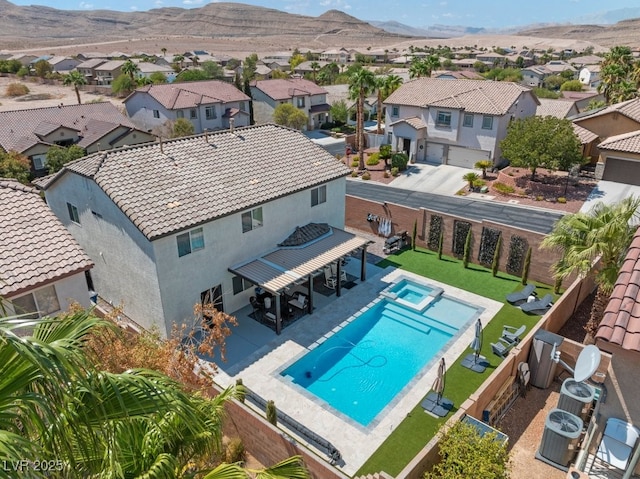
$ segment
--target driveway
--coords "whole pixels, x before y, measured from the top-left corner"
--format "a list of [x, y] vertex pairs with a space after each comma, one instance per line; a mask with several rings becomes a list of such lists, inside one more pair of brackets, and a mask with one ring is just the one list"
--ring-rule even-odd
[[453, 195], [468, 184], [462, 178], [465, 174], [475, 171], [470, 169], [448, 165], [433, 165], [421, 163], [410, 164], [407, 171], [393, 181], [393, 187], [443, 195]]
[[334, 138], [331, 136], [326, 134], [319, 130], [314, 130], [310, 131], [305, 131], [304, 134], [313, 142], [317, 144], [334, 156], [338, 154], [343, 155], [345, 154], [345, 148], [346, 144], [344, 138]]
[[633, 196], [640, 197], [640, 186], [630, 185], [601, 180], [592, 191], [580, 210], [582, 212], [587, 212], [593, 208], [599, 201], [608, 204], [616, 203], [629, 196]]

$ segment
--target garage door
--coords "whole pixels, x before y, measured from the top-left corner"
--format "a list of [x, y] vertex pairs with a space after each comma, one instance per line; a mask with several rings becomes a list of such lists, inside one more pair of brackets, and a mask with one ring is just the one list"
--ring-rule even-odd
[[447, 165], [469, 168], [473, 168], [476, 162], [490, 159], [490, 152], [488, 151], [466, 148], [454, 146], [450, 146], [449, 148]]
[[603, 175], [603, 180], [611, 181], [620, 183], [636, 185], [640, 185], [640, 162], [611, 158], [607, 158]]
[[426, 161], [432, 163], [436, 163], [441, 164], [444, 160], [444, 145], [442, 144], [432, 143], [428, 142], [426, 146], [427, 151], [426, 154]]

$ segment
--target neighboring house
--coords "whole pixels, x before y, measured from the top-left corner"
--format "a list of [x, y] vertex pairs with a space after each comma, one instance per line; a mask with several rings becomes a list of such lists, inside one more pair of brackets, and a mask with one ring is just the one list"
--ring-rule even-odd
[[20, 62], [24, 67], [29, 66], [30, 63], [38, 57], [37, 55], [19, 54], [15, 54], [8, 58], [8, 60], [16, 60]]
[[[349, 85], [343, 84], [339, 84], [337, 85], [328, 85], [323, 87], [327, 92], [327, 101], [331, 106], [340, 101], [345, 101], [348, 111], [347, 124], [352, 125], [356, 125], [357, 107], [357, 101], [349, 98]], [[364, 101], [365, 121], [376, 120], [377, 116], [377, 94], [367, 96]]]
[[597, 179], [640, 186], [640, 130], [628, 133], [612, 136], [600, 143], [598, 147], [600, 154], [595, 172]]
[[567, 118], [578, 114], [579, 112], [574, 102], [569, 100], [559, 99], [552, 99], [538, 98], [539, 104], [536, 110], [536, 116], [552, 116], [558, 118]]
[[350, 51], [344, 48], [340, 48], [338, 49], [331, 49], [323, 51], [320, 55], [319, 59], [330, 63], [334, 63], [344, 64], [348, 63], [350, 59], [351, 53]]
[[319, 64], [315, 71], [316, 74], [319, 70], [325, 66], [331, 63], [324, 61], [306, 61], [301, 63], [293, 69], [293, 72], [299, 74], [303, 75], [308, 74], [314, 74], [314, 68], [311, 66], [315, 63]]
[[304, 112], [309, 120], [306, 129], [313, 130], [329, 120], [329, 114], [330, 106], [327, 102], [327, 90], [308, 80], [302, 79], [273, 79], [269, 80], [259, 80], [251, 83], [251, 95], [253, 100], [254, 118], [256, 123], [268, 123], [273, 122], [273, 112], [278, 105], [284, 103], [290, 103]]
[[601, 81], [600, 74], [601, 68], [599, 64], [597, 65], [589, 65], [582, 68], [579, 73], [578, 78], [581, 83], [591, 88], [597, 88]]
[[501, 158], [499, 142], [506, 137], [507, 128], [511, 120], [533, 116], [539, 103], [530, 89], [514, 83], [479, 80], [449, 80], [430, 78], [420, 78], [405, 83], [386, 99], [385, 131], [388, 135], [388, 141], [395, 150], [406, 152], [410, 158], [418, 161], [467, 167], [472, 167], [479, 160], [491, 160], [497, 163]]
[[149, 78], [152, 74], [156, 73], [160, 73], [164, 75], [168, 83], [172, 83], [176, 79], [177, 73], [171, 67], [164, 65], [160, 65], [152, 63], [146, 62], [137, 62], [138, 72], [135, 74], [139, 77]]
[[[232, 313], [248, 305], [255, 283], [276, 294], [331, 262], [359, 248], [366, 248], [367, 240], [353, 242], [356, 237], [344, 231], [346, 177], [351, 170], [297, 131], [271, 124], [255, 126], [103, 152], [68, 164], [57, 174], [37, 181], [52, 209], [96, 263], [93, 274], [95, 289], [101, 297], [115, 305], [123, 304], [123, 313], [147, 329], [156, 324], [163, 335], [169, 334], [174, 324], [192, 323], [194, 304], [211, 300], [219, 310]], [[301, 261], [308, 253], [296, 246], [281, 251], [290, 262], [280, 268], [272, 261], [255, 259], [261, 254], [270, 254], [299, 227], [311, 223], [328, 224], [333, 231], [325, 232], [325, 242], [314, 242], [315, 255], [310, 258], [311, 271], [307, 271]], [[259, 267], [253, 268], [254, 276], [231, 273], [231, 267], [240, 269], [254, 261]], [[69, 217], [70, 204], [77, 212], [75, 219]], [[345, 249], [346, 237], [352, 249]]]
[[545, 79], [554, 73], [543, 65], [538, 65], [525, 68], [524, 67], [521, 71], [523, 78], [521, 83], [529, 87], [539, 87], [543, 86]]
[[569, 71], [575, 76], [577, 69], [570, 64], [564, 61], [560, 60], [552, 60], [544, 65], [547, 69], [551, 71], [553, 75], [559, 75], [565, 71]]
[[580, 91], [582, 92], [564, 91], [560, 92], [563, 98], [569, 100], [574, 101], [579, 111], [584, 112], [591, 102], [600, 101], [604, 102], [604, 95], [595, 91]]
[[376, 49], [355, 49], [351, 52], [350, 61], [355, 62], [357, 57], [361, 56], [367, 60], [367, 62], [376, 63], [387, 63], [392, 60], [400, 56], [400, 53], [391, 51], [387, 49], [381, 48]]
[[0, 149], [7, 151], [17, 151], [30, 159], [33, 176], [41, 176], [47, 173], [46, 154], [53, 145], [66, 146], [77, 144], [88, 153], [115, 148], [116, 147], [153, 141], [155, 138], [147, 132], [136, 129], [132, 121], [121, 113], [117, 107], [109, 102], [83, 104], [0, 112]]
[[95, 85], [97, 81], [96, 78], [96, 68], [108, 62], [107, 58], [93, 58], [84, 61], [76, 66], [76, 70], [82, 74], [83, 74], [86, 79], [88, 84]]
[[0, 236], [0, 303], [7, 315], [25, 315], [30, 318], [54, 315], [69, 308], [73, 302], [85, 307], [90, 307], [90, 297], [88, 281], [89, 273], [93, 263], [40, 196], [37, 190], [23, 185], [14, 180], [0, 179], [0, 222], [2, 229]]
[[62, 56], [54, 56], [46, 61], [52, 66], [54, 72], [61, 73], [67, 73], [76, 68], [81, 62], [73, 58]]
[[575, 68], [580, 69], [586, 66], [591, 65], [596, 65], [601, 63], [604, 57], [593, 55], [584, 55], [586, 56], [574, 57], [569, 60], [569, 63], [575, 67]]
[[[611, 137], [640, 130], [640, 99], [633, 99], [598, 109], [584, 112], [571, 119], [575, 124], [592, 132], [598, 137], [599, 141], [603, 141]], [[586, 156], [590, 158], [593, 164], [599, 161], [600, 153], [597, 141], [590, 144], [586, 151]], [[598, 175], [598, 169], [596, 172], [596, 178], [601, 179]]]
[[121, 75], [121, 68], [125, 62], [122, 60], [111, 60], [94, 67], [95, 77], [95, 81], [97, 85], [111, 85], [116, 78]]
[[141, 128], [147, 130], [161, 126], [170, 120], [174, 121], [179, 118], [185, 118], [193, 124], [195, 133], [201, 133], [207, 130], [226, 129], [230, 127], [230, 119], [234, 119], [235, 126], [245, 126], [249, 124], [249, 103], [251, 99], [232, 84], [217, 80], [153, 85], [149, 85], [139, 88], [128, 96], [124, 101], [128, 116]]
[[477, 61], [479, 61], [474, 58], [464, 58], [460, 59], [457, 59], [451, 60], [452, 65], [453, 65], [458, 68], [465, 70], [474, 70], [474, 67]]
[[509, 59], [504, 55], [493, 52], [484, 52], [476, 55], [475, 61], [480, 61], [491, 67], [504, 67]]
[[480, 80], [484, 79], [482, 76], [473, 70], [460, 71], [443, 71], [435, 72], [432, 76], [433, 78], [444, 79], [467, 79]]

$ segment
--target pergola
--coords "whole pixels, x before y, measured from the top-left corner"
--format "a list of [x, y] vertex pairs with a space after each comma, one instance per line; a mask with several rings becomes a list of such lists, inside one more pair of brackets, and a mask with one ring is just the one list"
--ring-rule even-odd
[[[227, 268], [230, 272], [262, 288], [275, 296], [276, 333], [280, 334], [282, 327], [281, 305], [280, 296], [292, 288], [307, 281], [309, 285], [309, 300], [305, 310], [311, 315], [313, 310], [313, 276], [334, 262], [337, 266], [337, 279], [341, 274], [341, 259], [359, 250], [361, 251], [361, 267], [360, 278], [363, 282], [366, 278], [366, 250], [371, 241], [326, 224], [311, 223], [301, 227], [296, 227], [296, 230], [273, 250], [258, 257]], [[336, 283], [336, 295], [341, 296], [341, 281]]]

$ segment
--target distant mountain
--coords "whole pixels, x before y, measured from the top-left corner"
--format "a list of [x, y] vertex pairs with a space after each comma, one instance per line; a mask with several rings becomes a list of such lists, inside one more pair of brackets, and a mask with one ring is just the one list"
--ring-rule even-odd
[[517, 32], [520, 28], [511, 27], [502, 29], [464, 26], [456, 26], [435, 24], [423, 27], [414, 27], [394, 21], [378, 22], [380, 21], [369, 21], [370, 24], [391, 33], [408, 36], [413, 36], [425, 38], [451, 38], [469, 35], [506, 34], [511, 34]]
[[637, 18], [640, 18], [640, 7], [634, 8], [626, 8], [596, 13], [577, 17], [573, 23], [576, 24], [597, 24], [601, 25], [606, 24], [613, 24], [625, 20]]

